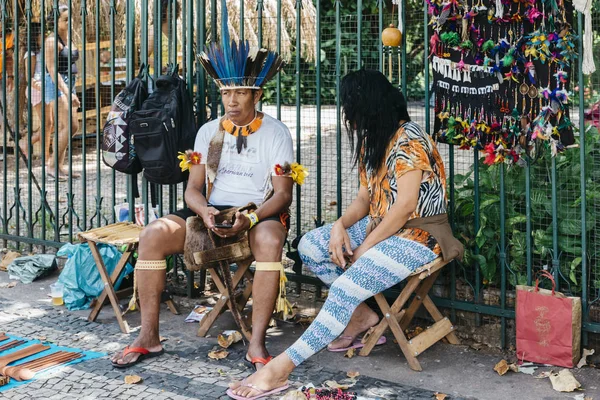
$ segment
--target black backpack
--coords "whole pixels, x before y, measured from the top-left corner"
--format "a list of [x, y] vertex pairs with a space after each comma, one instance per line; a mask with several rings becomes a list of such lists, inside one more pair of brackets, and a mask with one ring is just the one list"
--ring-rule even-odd
[[142, 64], [138, 76], [131, 81], [115, 98], [103, 129], [102, 152], [102, 159], [106, 165], [118, 171], [128, 174], [136, 174], [142, 171], [142, 166], [137, 156], [134, 144], [134, 140], [129, 127], [130, 122], [133, 112], [140, 109], [143, 103], [148, 98], [148, 90], [145, 78], [145, 66]]
[[157, 78], [155, 82], [156, 88], [144, 102], [141, 108], [133, 113], [129, 122], [129, 127], [135, 143], [135, 150], [143, 168], [145, 178], [150, 182], [160, 184], [177, 184], [187, 179], [188, 172], [183, 173], [179, 166], [178, 153], [193, 148], [196, 134], [196, 129], [192, 102], [187, 92], [185, 82], [178, 76], [178, 68], [176, 64], [168, 73]]

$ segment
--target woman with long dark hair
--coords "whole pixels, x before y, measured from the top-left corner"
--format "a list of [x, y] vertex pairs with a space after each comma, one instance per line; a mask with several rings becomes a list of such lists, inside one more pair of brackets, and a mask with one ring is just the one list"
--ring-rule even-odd
[[[55, 101], [58, 103], [58, 152], [47, 160], [47, 174], [54, 178], [56, 161], [59, 180], [67, 180], [68, 172], [64, 165], [66, 151], [69, 141], [69, 124], [72, 136], [79, 130], [79, 124], [77, 110], [81, 104], [75, 90], [75, 82], [78, 71], [76, 62], [79, 58], [79, 52], [70, 41], [69, 22], [70, 14], [68, 5], [59, 5], [58, 10], [58, 15], [56, 23], [56, 30], [47, 37], [45, 43], [46, 70], [45, 79], [45, 103], [49, 104]], [[48, 18], [48, 27], [55, 27], [54, 15]], [[81, 175], [72, 173], [72, 178], [77, 178]], [[69, 109], [72, 109], [70, 120], [69, 118]], [[71, 102], [69, 102], [69, 92], [71, 92]]]
[[299, 364], [329, 344], [332, 351], [361, 346], [356, 338], [379, 321], [377, 314], [362, 302], [367, 299], [399, 283], [419, 267], [432, 261], [443, 252], [445, 260], [460, 256], [462, 248], [452, 236], [446, 216], [447, 203], [443, 162], [431, 138], [415, 123], [410, 121], [404, 97], [379, 71], [359, 70], [343, 77], [340, 94], [346, 126], [354, 152], [354, 162], [358, 166], [360, 185], [359, 193], [339, 220], [307, 233], [302, 239], [298, 249], [303, 262], [330, 288], [328, 297], [316, 319], [294, 344], [259, 371], [244, 381], [232, 383], [228, 394], [235, 399], [259, 398], [286, 389], [288, 376]]

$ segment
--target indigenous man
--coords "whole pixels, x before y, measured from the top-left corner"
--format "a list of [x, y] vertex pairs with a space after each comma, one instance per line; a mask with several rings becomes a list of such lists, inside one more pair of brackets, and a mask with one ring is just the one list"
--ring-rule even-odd
[[[190, 165], [189, 181], [185, 193], [186, 208], [152, 222], [140, 234], [136, 275], [142, 321], [140, 333], [134, 343], [112, 357], [112, 365], [119, 368], [130, 367], [145, 358], [161, 355], [163, 351], [159, 338], [159, 312], [161, 297], [165, 284], [166, 256], [184, 252], [187, 217], [197, 215], [201, 217], [206, 227], [220, 237], [228, 237], [248, 230], [249, 242], [256, 264], [253, 287], [259, 289], [253, 292], [252, 335], [246, 357], [256, 368], [262, 368], [271, 358], [265, 346], [265, 336], [279, 290], [282, 252], [288, 229], [289, 216], [286, 212], [291, 203], [293, 182], [289, 175], [277, 173], [282, 165], [293, 164], [293, 144], [289, 130], [283, 123], [257, 110], [256, 106], [262, 95], [262, 86], [282, 68], [284, 62], [276, 53], [263, 49], [251, 51], [247, 43], [230, 42], [226, 25], [222, 32], [223, 43], [220, 47], [214, 44], [200, 57], [203, 66], [219, 87], [225, 114], [220, 120], [214, 120], [202, 126], [197, 134], [194, 151], [186, 162]], [[210, 141], [221, 129], [225, 131], [220, 159], [208, 200], [203, 194], [207, 174], [211, 172], [207, 162]], [[246, 206], [250, 201], [259, 205], [255, 212], [247, 215], [238, 213], [232, 228], [215, 227], [215, 216], [224, 208]], [[272, 191], [272, 195], [265, 200], [266, 193]]]

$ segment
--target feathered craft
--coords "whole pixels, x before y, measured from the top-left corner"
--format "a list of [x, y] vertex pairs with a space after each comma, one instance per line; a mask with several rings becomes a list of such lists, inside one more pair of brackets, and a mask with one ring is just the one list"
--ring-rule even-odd
[[199, 56], [199, 61], [221, 90], [231, 88], [259, 89], [279, 72], [285, 64], [284, 60], [275, 52], [262, 48], [250, 48], [248, 41], [238, 43], [230, 39], [227, 8], [223, 0], [221, 34], [222, 42], [220, 46], [212, 42]]

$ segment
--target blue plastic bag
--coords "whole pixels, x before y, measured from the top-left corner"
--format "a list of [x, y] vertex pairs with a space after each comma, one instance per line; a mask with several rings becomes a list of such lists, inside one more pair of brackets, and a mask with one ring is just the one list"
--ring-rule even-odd
[[[92, 300], [98, 297], [102, 292], [104, 288], [104, 284], [99, 273], [89, 246], [87, 243], [79, 244], [73, 244], [67, 243], [59, 249], [56, 255], [69, 257], [59, 277], [58, 281], [64, 285], [64, 290], [63, 299], [66, 306], [69, 310], [81, 310], [89, 308]], [[112, 274], [121, 256], [121, 254], [114, 245], [98, 244], [97, 247], [106, 267], [109, 276]], [[132, 272], [135, 269], [128, 263], [114, 285], [115, 289], [118, 289], [123, 278]]]

